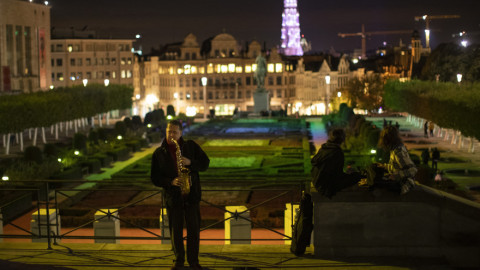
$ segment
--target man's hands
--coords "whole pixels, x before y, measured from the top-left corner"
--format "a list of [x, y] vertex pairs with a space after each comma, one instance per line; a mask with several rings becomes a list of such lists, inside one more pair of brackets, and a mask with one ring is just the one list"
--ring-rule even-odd
[[191, 160], [187, 158], [182, 156], [181, 159], [184, 165], [187, 166], [191, 165]]
[[171, 183], [172, 186], [176, 186], [180, 187], [181, 185], [181, 179], [177, 177], [176, 179], [175, 177], [174, 181], [173, 179]]

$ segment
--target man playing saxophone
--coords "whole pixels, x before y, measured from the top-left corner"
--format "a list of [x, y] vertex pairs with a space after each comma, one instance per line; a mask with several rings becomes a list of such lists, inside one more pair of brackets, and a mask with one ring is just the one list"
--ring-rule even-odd
[[166, 137], [161, 144], [155, 151], [152, 157], [151, 174], [151, 179], [154, 185], [161, 187], [165, 190], [165, 200], [166, 206], [172, 245], [175, 256], [174, 264], [170, 269], [182, 269], [185, 262], [185, 251], [183, 241], [183, 225], [185, 220], [187, 231], [187, 260], [191, 269], [202, 269], [199, 263], [198, 257], [199, 251], [200, 227], [201, 220], [199, 203], [201, 199], [201, 189], [199, 176], [198, 172], [208, 170], [210, 160], [198, 144], [191, 140], [184, 140], [182, 136], [182, 126], [179, 121], [173, 120], [168, 123], [166, 131]]

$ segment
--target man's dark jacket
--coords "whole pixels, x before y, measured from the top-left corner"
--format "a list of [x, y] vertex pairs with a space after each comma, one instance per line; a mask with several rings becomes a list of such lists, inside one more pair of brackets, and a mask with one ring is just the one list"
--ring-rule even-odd
[[343, 171], [344, 161], [344, 155], [340, 145], [327, 141], [327, 143], [323, 144], [315, 156], [311, 159], [312, 169], [311, 173], [313, 183], [318, 192], [328, 197], [333, 196], [341, 188], [338, 182], [342, 180], [346, 175]]
[[[166, 140], [164, 139], [160, 147], [157, 148], [153, 154], [151, 168], [151, 179], [154, 185], [160, 187], [164, 188], [166, 197], [166, 203], [168, 207], [181, 204], [182, 200], [181, 191], [179, 187], [170, 185], [173, 179], [177, 177], [177, 172], [176, 165], [169, 152]], [[190, 189], [190, 192], [187, 198], [187, 202], [192, 203], [198, 203], [201, 199], [201, 189], [199, 176], [198, 172], [207, 170], [209, 166], [210, 161], [208, 157], [198, 144], [191, 140], [184, 141], [182, 137], [179, 141], [180, 148], [183, 156], [191, 160], [191, 165], [185, 167], [190, 168], [190, 172], [192, 185]]]

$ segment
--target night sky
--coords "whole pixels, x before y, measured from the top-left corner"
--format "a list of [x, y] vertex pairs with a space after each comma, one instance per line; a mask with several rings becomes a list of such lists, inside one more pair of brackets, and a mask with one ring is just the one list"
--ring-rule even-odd
[[[225, 31], [233, 35], [242, 45], [246, 42], [255, 39], [270, 48], [280, 44], [281, 16], [283, 9], [283, 0], [171, 0], [50, 0], [52, 27], [80, 29], [87, 25], [89, 30], [96, 30], [100, 35], [115, 38], [134, 38], [137, 33], [142, 35], [141, 43], [145, 52], [162, 44], [180, 41], [190, 32], [196, 35], [199, 42]], [[431, 48], [442, 42], [454, 41], [452, 34], [464, 31], [473, 35], [469, 38], [479, 41], [480, 29], [480, 20], [478, 14], [479, 5], [476, 0], [459, 0], [455, 1], [435, 0], [407, 0], [399, 1], [377, 0], [362, 1], [354, 0], [325, 1], [315, 0], [298, 0], [301, 31], [311, 43], [314, 51], [327, 51], [332, 47], [339, 52], [352, 50], [361, 46], [360, 37], [341, 38], [337, 36], [337, 32], [360, 32], [362, 22], [368, 31], [399, 30], [421, 30], [423, 43], [424, 22], [415, 22], [414, 17], [426, 14], [433, 15], [460, 15], [461, 19], [432, 20], [430, 25], [431, 31]], [[398, 44], [400, 39], [405, 43], [410, 43], [410, 34], [394, 35], [375, 36], [367, 40], [367, 50], [377, 48], [385, 41], [391, 44]]]

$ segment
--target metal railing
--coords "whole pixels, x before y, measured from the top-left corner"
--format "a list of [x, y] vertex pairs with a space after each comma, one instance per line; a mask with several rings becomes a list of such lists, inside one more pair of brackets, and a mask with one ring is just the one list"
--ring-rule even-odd
[[[170, 237], [165, 237], [163, 232], [167, 229], [163, 226], [164, 222], [160, 222], [161, 235], [151, 230], [114, 214], [124, 209], [138, 204], [156, 196], [161, 196], [159, 208], [164, 209], [164, 191], [160, 189], [150, 189], [151, 183], [147, 181], [134, 182], [121, 180], [86, 181], [82, 180], [67, 181], [59, 180], [48, 180], [44, 181], [18, 181], [0, 184], [0, 191], [18, 191], [15, 185], [22, 185], [29, 188], [21, 189], [36, 195], [36, 205], [33, 209], [37, 209], [38, 234], [28, 229], [15, 224], [13, 219], [8, 221], [4, 226], [8, 224], [27, 234], [0, 234], [0, 238], [17, 238], [46, 239], [50, 250], [52, 243], [56, 244], [57, 240], [64, 239], [84, 239], [131, 240], [170, 240]], [[127, 190], [123, 188], [109, 188], [108, 185], [123, 186], [130, 187], [127, 191], [152, 192], [147, 196], [137, 200], [118, 204], [112, 201], [111, 207], [117, 209], [112, 212], [96, 205], [91, 205], [82, 200], [82, 205], [87, 208], [105, 214], [100, 217], [92, 219], [65, 232], [61, 233], [59, 229], [61, 205], [73, 204], [75, 196], [68, 193], [82, 192], [86, 193], [114, 191], [118, 192]], [[246, 218], [241, 214], [262, 206], [266, 206], [269, 202], [290, 196], [288, 201], [293, 204], [297, 202], [303, 190], [303, 185], [296, 183], [284, 184], [280, 184], [290, 188], [276, 189], [264, 188], [242, 189], [203, 189], [204, 196], [210, 192], [261, 192], [266, 191], [279, 193], [251, 206], [247, 207], [245, 211], [233, 212], [226, 210], [226, 204], [214, 204], [202, 198], [201, 203], [220, 210], [232, 216], [219, 220], [200, 229], [202, 231], [210, 229], [230, 219], [245, 219], [256, 227], [268, 230], [283, 238], [276, 238], [250, 239], [254, 241], [278, 241], [291, 240], [291, 236], [286, 235], [276, 229], [256, 221], [251, 218]], [[98, 236], [72, 235], [72, 233], [82, 228], [86, 228], [95, 222], [106, 218], [115, 219], [129, 226], [150, 234], [152, 236]], [[88, 184], [102, 185], [95, 188], [73, 188], [51, 187], [61, 184]], [[200, 238], [201, 241], [245, 240], [243, 239], [207, 238]], [[50, 216], [51, 212], [55, 212], [55, 222], [51, 223]], [[46, 219], [41, 218], [41, 209], [45, 209]], [[160, 210], [161, 221], [165, 220], [164, 211]], [[137, 189], [131, 189], [131, 186], [144, 186]], [[1, 210], [8, 207], [8, 203], [1, 206]], [[293, 220], [294, 215], [292, 207], [291, 216]], [[33, 183], [37, 184], [35, 188], [31, 187]], [[292, 219], [292, 228], [294, 223]], [[28, 210], [32, 210], [31, 206]], [[46, 230], [41, 230], [46, 227]]]

